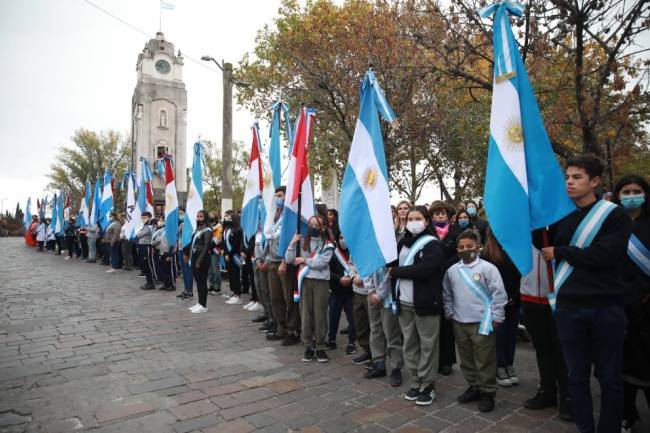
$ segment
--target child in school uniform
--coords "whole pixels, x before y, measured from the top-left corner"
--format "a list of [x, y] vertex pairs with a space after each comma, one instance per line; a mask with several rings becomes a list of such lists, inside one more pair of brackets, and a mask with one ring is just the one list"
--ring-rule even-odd
[[447, 271], [443, 280], [443, 300], [445, 316], [454, 321], [454, 333], [460, 359], [460, 367], [469, 387], [457, 400], [460, 404], [479, 400], [478, 408], [482, 412], [493, 411], [496, 388], [496, 369], [497, 365], [495, 328], [505, 319], [504, 308], [507, 298], [502, 279], [496, 267], [478, 257], [479, 247], [479, 238], [473, 231], [465, 231], [457, 238], [457, 251], [461, 260]]

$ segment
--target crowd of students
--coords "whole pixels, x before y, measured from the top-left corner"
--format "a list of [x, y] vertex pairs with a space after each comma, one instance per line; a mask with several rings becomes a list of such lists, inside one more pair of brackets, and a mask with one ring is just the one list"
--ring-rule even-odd
[[[482, 205], [471, 200], [456, 206], [438, 200], [426, 207], [403, 201], [393, 208], [395, 234], [398, 242], [398, 259], [382, 270], [362, 279], [338, 225], [338, 211], [317, 205], [317, 214], [309, 219], [309, 232], [294, 237], [284, 255], [279, 252], [285, 187], [275, 190], [276, 206], [272, 234], [263, 240], [261, 233], [245, 240], [238, 212], [227, 212], [222, 222], [217, 212], [199, 211], [192, 243], [185, 248], [166, 245], [163, 216], [156, 218], [145, 212], [142, 216], [144, 225], [133, 242], [125, 237], [121, 215], [111, 214], [111, 225], [101, 234], [97, 227], [76, 228], [74, 218], [67, 220], [63, 237], [53, 235], [46, 219], [35, 228], [39, 252], [45, 249], [110, 266], [109, 273], [139, 268], [145, 281], [142, 290], [175, 290], [177, 276], [182, 275], [184, 289], [177, 297], [190, 300], [195, 284], [199, 301], [188, 309], [193, 314], [207, 313], [208, 293], [222, 293], [229, 305], [242, 305], [242, 294], [250, 293], [250, 302], [243, 308], [260, 314], [252, 321], [260, 323], [266, 339], [287, 346], [304, 344], [303, 362], [328, 362], [327, 350], [337, 350], [341, 314], [347, 317], [345, 352], [354, 364], [367, 365], [363, 376], [368, 379], [389, 376], [391, 386], [402, 385], [402, 369], [408, 370], [409, 388], [403, 397], [419, 405], [430, 405], [436, 398], [436, 376], [452, 374], [457, 358], [468, 387], [456, 400], [464, 405], [476, 401], [480, 412], [493, 411], [497, 386], [508, 387], [520, 383], [514, 366], [518, 325], [524, 323], [535, 349], [540, 378], [537, 395], [521, 403], [530, 410], [558, 407], [560, 419], [575, 422], [581, 432], [613, 432], [631, 428], [640, 417], [634, 403], [640, 389], [650, 401], [650, 212], [648, 183], [640, 176], [627, 176], [619, 181], [610, 197], [596, 198], [603, 169], [600, 159], [586, 154], [569, 159], [566, 171], [567, 190], [577, 209], [547, 230], [534, 233], [532, 273], [522, 276], [492, 233], [483, 213]], [[601, 392], [600, 420], [595, 424], [589, 383], [593, 363]], [[548, 263], [572, 267], [558, 292], [549, 281]], [[598, 226], [590, 236], [590, 243], [579, 247], [575, 240], [594, 224]], [[608, 210], [597, 222], [591, 215], [597, 206]], [[635, 259], [630, 252], [631, 238], [642, 254]], [[222, 274], [228, 278], [228, 293], [221, 288]], [[602, 206], [606, 198], [619, 206]]]

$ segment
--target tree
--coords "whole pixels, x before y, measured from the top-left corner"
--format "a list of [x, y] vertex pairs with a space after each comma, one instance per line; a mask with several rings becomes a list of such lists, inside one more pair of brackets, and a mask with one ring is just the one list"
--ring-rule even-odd
[[[204, 209], [209, 210], [220, 210], [222, 185], [221, 179], [222, 173], [221, 146], [209, 140], [200, 140], [204, 148], [204, 165], [203, 182], [204, 186], [203, 197]], [[242, 142], [233, 142], [233, 209], [241, 209], [245, 187], [248, 164], [248, 153], [243, 151], [244, 145]]]
[[14, 219], [17, 221], [22, 221], [24, 214], [20, 206], [20, 204], [21, 203], [17, 202], [16, 209], [14, 213]]
[[[121, 180], [129, 166], [129, 140], [124, 138], [118, 133], [111, 130], [98, 133], [83, 128], [76, 131], [71, 139], [72, 146], [62, 146], [59, 151], [51, 168], [49, 188], [56, 191], [63, 190], [67, 191], [73, 199], [71, 203], [73, 208], [77, 208], [80, 202], [81, 193], [86, 181], [96, 179], [102, 179], [105, 169], [110, 169], [117, 182]], [[119, 197], [115, 197], [116, 208], [118, 209]]]

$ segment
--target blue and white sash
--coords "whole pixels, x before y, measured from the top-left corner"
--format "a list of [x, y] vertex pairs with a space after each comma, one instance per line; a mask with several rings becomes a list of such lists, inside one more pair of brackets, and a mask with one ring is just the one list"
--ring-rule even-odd
[[344, 271], [344, 276], [349, 277], [351, 272], [350, 269], [349, 261], [346, 259], [344, 254], [339, 248], [335, 248], [334, 251], [334, 255], [342, 267]]
[[[405, 260], [400, 266], [409, 266], [413, 264], [416, 255], [428, 244], [433, 241], [437, 241], [437, 238], [431, 235], [424, 235], [417, 240], [411, 247]], [[396, 300], [392, 299], [392, 294], [390, 291], [387, 297], [384, 302], [384, 306], [386, 309], [390, 305], [393, 314], [397, 314], [397, 307]], [[401, 280], [397, 278], [396, 283], [396, 288], [395, 290], [397, 299], [399, 299], [400, 293], [400, 286]]]
[[[230, 241], [230, 238], [232, 234], [232, 229], [227, 229], [224, 235], [224, 238], [226, 246], [226, 250], [228, 253], [232, 253], [232, 245]], [[237, 267], [241, 267], [242, 263], [242, 260], [239, 254], [232, 254], [233, 260], [234, 262]]]
[[487, 293], [485, 289], [471, 276], [468, 268], [461, 263], [458, 267], [459, 274], [461, 278], [465, 283], [466, 287], [477, 297], [484, 303], [484, 310], [479, 329], [479, 334], [484, 335], [489, 335], [493, 329], [492, 325], [493, 317], [492, 319], [491, 304], [492, 300], [491, 295]]
[[202, 236], [206, 231], [210, 231], [210, 233], [212, 233], [212, 229], [211, 227], [208, 227], [204, 228], [200, 231], [195, 232], [195, 234], [192, 240], [191, 250], [190, 255], [190, 268], [192, 264], [192, 257], [196, 240]]
[[628, 243], [628, 248], [627, 253], [631, 260], [648, 276], [650, 276], [650, 250], [642, 243], [638, 237], [632, 234]]
[[[303, 281], [308, 274], [311, 269], [308, 265], [304, 264], [299, 270], [297, 275], [298, 279], [296, 289], [293, 294], [294, 302], [299, 302], [301, 297], [302, 289], [302, 285]], [[336, 248], [330, 242], [326, 242], [323, 246], [318, 253], [316, 251], [312, 253], [311, 258], [312, 259], [322, 256], [325, 252]], [[296, 248], [300, 248], [299, 243]]]
[[[604, 222], [609, 215], [618, 205], [604, 200], [599, 200], [592, 208], [579, 225], [571, 240], [570, 245], [583, 249], [589, 247], [600, 230]], [[548, 294], [549, 305], [554, 312], [556, 308], [557, 296], [561, 288], [572, 272], [574, 267], [564, 260], [559, 263], [555, 270], [554, 285], [554, 291]]]

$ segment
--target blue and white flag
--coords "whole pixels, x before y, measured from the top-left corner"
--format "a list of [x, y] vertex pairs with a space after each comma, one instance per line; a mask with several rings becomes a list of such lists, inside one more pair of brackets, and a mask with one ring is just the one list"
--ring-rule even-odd
[[79, 210], [77, 221], [77, 225], [80, 227], [88, 227], [90, 220], [90, 207], [91, 187], [90, 182], [88, 179], [84, 185], [84, 189], [82, 194], [82, 198]]
[[251, 127], [252, 133], [252, 145], [249, 158], [249, 166], [246, 185], [243, 198], [242, 205], [241, 224], [246, 242], [257, 233], [260, 222], [266, 218], [261, 216], [262, 205], [261, 200], [262, 192], [265, 180], [265, 174], [263, 170], [259, 132], [257, 122]]
[[51, 218], [50, 227], [52, 228], [53, 232], [56, 232], [55, 229], [57, 222], [57, 196], [55, 192], [51, 203]]
[[127, 182], [126, 210], [125, 214], [124, 231], [126, 239], [133, 240], [136, 234], [135, 228], [136, 226], [136, 221], [141, 221], [141, 214], [135, 199], [135, 180], [134, 175], [131, 171], [127, 171], [124, 178], [124, 182]]
[[161, 1], [161, 9], [166, 10], [173, 10], [175, 9], [175, 5], [171, 3], [163, 1]]
[[103, 182], [103, 189], [101, 199], [100, 209], [99, 214], [99, 224], [102, 230], [106, 230], [106, 229], [110, 223], [110, 214], [113, 210], [112, 180], [112, 176], [109, 170], [107, 168], [104, 173]]
[[272, 171], [273, 187], [279, 187], [282, 183], [281, 179], [282, 175], [281, 160], [281, 147], [280, 140], [281, 118], [283, 114], [285, 122], [285, 132], [288, 142], [292, 143], [294, 139], [288, 104], [278, 101], [272, 107], [273, 113], [270, 131], [270, 144], [268, 154], [270, 167]]
[[499, 2], [482, 9], [481, 16], [485, 17], [494, 13], [493, 43], [494, 47], [494, 75], [490, 129], [484, 198], [485, 209], [493, 233], [522, 275], [528, 274], [532, 268], [531, 230], [545, 227], [557, 221], [574, 210], [575, 206], [568, 196], [562, 171], [553, 152], [528, 76], [518, 50], [508, 15], [523, 16], [523, 6], [512, 2]]
[[171, 156], [167, 155], [164, 159], [166, 188], [165, 189], [165, 236], [171, 248], [175, 247], [178, 239], [179, 214], [179, 210], [176, 186], [174, 176], [174, 169], [172, 165]]
[[154, 213], [153, 202], [153, 176], [147, 159], [143, 157], [140, 157], [141, 168], [140, 173], [140, 177], [138, 182], [139, 188], [138, 199], [138, 203], [142, 212], [149, 211], [153, 217]]
[[100, 181], [101, 180], [97, 179], [94, 187], [90, 213], [89, 224], [90, 227], [92, 227], [99, 223], [98, 222], [99, 209], [101, 202], [101, 186]]
[[309, 174], [308, 159], [309, 146], [315, 124], [316, 111], [302, 106], [298, 122], [295, 137], [288, 169], [289, 170], [284, 209], [282, 216], [282, 228], [280, 236], [278, 252], [283, 257], [293, 237], [298, 231], [302, 234], [306, 234], [308, 229], [308, 221], [315, 213], [314, 203]]
[[31, 224], [32, 217], [31, 210], [31, 197], [28, 197], [27, 203], [25, 209], [23, 224], [25, 228], [25, 230], [28, 230]]
[[64, 192], [60, 190], [57, 206], [57, 222], [55, 228], [55, 233], [63, 236], [66, 222], [64, 213], [65, 201]]
[[376, 271], [397, 258], [397, 247], [391, 211], [386, 160], [379, 115], [389, 122], [395, 121], [396, 117], [381, 88], [373, 72], [369, 69], [360, 88], [360, 111], [341, 188], [340, 203], [340, 227], [361, 277], [368, 277]]
[[196, 220], [198, 212], [203, 209], [203, 186], [202, 182], [203, 166], [203, 159], [202, 146], [198, 141], [194, 145], [194, 151], [191, 180], [189, 187], [185, 210], [185, 218], [183, 222], [183, 226], [181, 243], [181, 247], [185, 247], [191, 243], [193, 234], [196, 229]]

